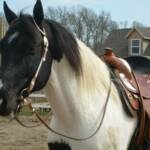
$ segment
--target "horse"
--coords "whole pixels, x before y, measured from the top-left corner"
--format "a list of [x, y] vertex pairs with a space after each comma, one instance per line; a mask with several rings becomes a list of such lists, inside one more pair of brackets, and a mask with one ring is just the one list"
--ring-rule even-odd
[[[18, 15], [9, 8], [6, 2], [4, 2], [4, 13], [9, 26], [8, 30], [3, 38], [0, 42], [2, 76], [2, 86], [0, 92], [1, 103], [0, 104], [0, 115], [5, 116], [11, 115], [15, 113], [17, 108], [20, 103], [19, 96], [30, 84], [37, 71], [36, 80], [30, 91], [33, 92], [44, 88], [49, 102], [53, 112], [53, 116], [49, 125], [54, 130], [60, 134], [57, 134], [51, 131], [48, 132], [48, 146], [50, 150], [102, 150], [126, 150], [129, 148], [130, 142], [136, 128], [138, 120], [137, 117], [130, 117], [126, 112], [121, 101], [119, 92], [116, 86], [112, 81], [110, 71], [105, 63], [88, 47], [60, 24], [52, 20], [44, 19], [43, 7], [41, 1], [37, 0], [33, 9], [33, 15], [34, 16], [22, 13]], [[42, 63], [40, 63], [43, 56], [43, 51], [46, 51]]]

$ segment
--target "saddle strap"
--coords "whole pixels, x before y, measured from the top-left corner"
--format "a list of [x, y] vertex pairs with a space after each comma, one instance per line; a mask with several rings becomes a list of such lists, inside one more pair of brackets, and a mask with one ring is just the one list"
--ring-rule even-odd
[[[148, 113], [147, 114], [146, 106], [144, 105], [148, 104], [145, 102], [149, 102], [148, 101], [144, 99], [143, 95], [141, 93], [141, 89], [138, 81], [134, 73], [134, 72], [132, 73], [135, 80], [136, 84], [138, 88], [140, 101], [140, 107], [138, 112], [139, 116], [139, 121], [136, 135], [135, 140], [136, 138], [136, 143], [135, 143], [138, 147], [142, 149], [147, 150], [150, 150], [150, 144], [148, 147], [148, 149], [146, 148], [147, 149], [143, 148], [145, 147], [145, 144], [146, 140], [149, 144], [150, 141], [150, 117]], [[147, 106], [147, 108], [150, 108], [150, 107]]]

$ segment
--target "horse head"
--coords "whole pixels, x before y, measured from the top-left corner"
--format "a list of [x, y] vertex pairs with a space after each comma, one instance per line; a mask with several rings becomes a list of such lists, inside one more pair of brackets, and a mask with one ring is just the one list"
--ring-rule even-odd
[[[6, 33], [4, 37], [0, 42], [0, 49], [2, 58], [1, 62], [2, 72], [1, 79], [2, 77], [2, 86], [0, 92], [1, 103], [0, 106], [0, 115], [8, 115], [13, 112], [17, 110], [18, 103], [20, 103], [19, 98], [20, 92], [29, 85], [39, 65], [41, 58], [43, 54], [44, 46], [44, 38], [51, 39], [51, 32], [44, 23], [44, 19], [43, 8], [40, 0], [37, 0], [33, 10], [33, 16], [27, 15], [21, 13], [18, 17], [8, 6], [4, 1], [4, 11], [6, 19], [9, 25], [8, 31]], [[36, 83], [32, 91], [38, 90], [42, 88], [46, 83], [48, 79], [51, 70], [52, 58], [50, 51], [48, 51], [46, 57], [46, 61], [42, 63], [42, 65], [39, 71]], [[41, 32], [45, 32], [44, 36]], [[49, 31], [49, 33], [46, 32]], [[47, 47], [48, 49], [48, 44]]]

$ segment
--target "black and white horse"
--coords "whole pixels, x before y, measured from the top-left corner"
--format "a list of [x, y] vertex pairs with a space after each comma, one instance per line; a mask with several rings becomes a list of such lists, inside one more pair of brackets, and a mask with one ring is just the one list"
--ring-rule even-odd
[[75, 37], [57, 22], [44, 19], [43, 8], [40, 0], [37, 0], [33, 12], [33, 16], [27, 15], [22, 13], [18, 16], [4, 3], [4, 10], [7, 21], [9, 25], [9, 29], [4, 37], [0, 42], [0, 47], [2, 59], [2, 87], [0, 91], [1, 98], [0, 115], [8, 115], [14, 113], [19, 103], [18, 97], [19, 97], [21, 91], [29, 85], [38, 67], [45, 48], [44, 38], [48, 39], [47, 44], [48, 51], [46, 55], [46, 59], [41, 65], [35, 84], [32, 91], [37, 91], [44, 87], [53, 112], [53, 117], [49, 125], [52, 128], [59, 133], [69, 137], [58, 135], [49, 131], [48, 138], [49, 146], [51, 150], [55, 150], [59, 149], [64, 150], [126, 150], [130, 142], [132, 136], [137, 124], [137, 118], [130, 118], [123, 109], [119, 94], [114, 84], [111, 82], [110, 73], [105, 63], [98, 58], [87, 46]]

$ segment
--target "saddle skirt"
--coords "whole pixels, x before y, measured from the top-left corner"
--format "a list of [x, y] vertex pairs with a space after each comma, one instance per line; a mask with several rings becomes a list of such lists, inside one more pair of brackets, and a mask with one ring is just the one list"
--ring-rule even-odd
[[[146, 140], [149, 143], [148, 150], [150, 149], [150, 58], [146, 57], [136, 56], [132, 57], [128, 57], [124, 59], [123, 59], [116, 57], [110, 48], [107, 48], [105, 54], [101, 57], [107, 65], [113, 67], [117, 80], [124, 91], [126, 95], [128, 103], [129, 103], [133, 111], [137, 113], [138, 114], [139, 122], [137, 129], [139, 130], [135, 134], [134, 145], [138, 145], [143, 148], [143, 144]], [[136, 150], [138, 146], [136, 146]], [[135, 113], [130, 112], [133, 114]]]
[[[134, 73], [134, 76], [136, 77], [132, 77], [132, 79], [130, 80], [125, 77], [124, 74], [120, 73], [119, 76], [119, 78], [125, 88], [127, 89], [126, 93], [129, 93], [126, 95], [129, 95], [128, 98], [130, 102], [130, 103], [135, 110], [136, 110], [140, 109], [139, 102], [139, 96], [142, 96], [143, 100], [143, 103], [145, 110], [149, 117], [150, 119], [150, 75], [148, 74], [138, 74]], [[137, 86], [137, 84], [138, 83], [139, 86]], [[132, 93], [132, 98], [131, 96]], [[129, 94], [130, 92], [130, 96]], [[136, 81], [135, 80], [136, 78]], [[136, 82], [137, 81], [137, 83]]]

